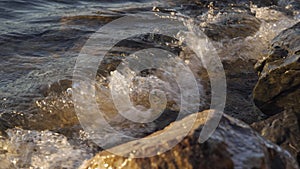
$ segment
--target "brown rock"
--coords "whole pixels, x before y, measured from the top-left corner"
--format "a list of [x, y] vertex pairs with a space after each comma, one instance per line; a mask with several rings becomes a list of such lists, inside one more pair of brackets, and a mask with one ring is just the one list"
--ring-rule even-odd
[[292, 112], [299, 113], [300, 111], [300, 63], [300, 22], [292, 27], [284, 31], [274, 38], [272, 45], [267, 56], [255, 66], [259, 73], [260, 77], [254, 89], [253, 94], [254, 101], [258, 108], [262, 109], [262, 112], [268, 115], [273, 115], [281, 112], [284, 110], [292, 110]]
[[[213, 168], [218, 169], [249, 168], [274, 168], [278, 169], [285, 168], [298, 168], [296, 161], [292, 158], [288, 152], [265, 140], [255, 132], [247, 125], [226, 115], [221, 120], [219, 126], [208, 141], [201, 144], [199, 142], [199, 134], [205, 123], [206, 118], [210, 111], [205, 111], [200, 113], [191, 115], [181, 120], [173, 123], [163, 130], [142, 139], [150, 139], [154, 136], [162, 136], [162, 139], [152, 139], [151, 144], [146, 144], [140, 140], [133, 141], [116, 147], [110, 150], [117, 150], [129, 158], [115, 155], [106, 151], [100, 153], [90, 160], [84, 163], [81, 167], [82, 169], [87, 168], [92, 169], [97, 168], [142, 169], [148, 169], [168, 168], [175, 169], [179, 168], [194, 169], [194, 168], [209, 169]], [[164, 153], [159, 153], [155, 156], [147, 158], [132, 158], [132, 157], [141, 155], [144, 153], [155, 152], [166, 146], [170, 143], [177, 141], [181, 134], [183, 134], [182, 127], [191, 122], [193, 118], [197, 119], [190, 133], [178, 144], [170, 150]], [[173, 126], [176, 129], [165, 135], [166, 130]], [[134, 151], [130, 150], [129, 147], [134, 147]]]
[[300, 139], [299, 135], [300, 131], [299, 125], [300, 113], [300, 103], [299, 105], [300, 97], [300, 51], [300, 23], [297, 23], [296, 25], [282, 32], [276, 37], [273, 40], [267, 56], [256, 64], [256, 68], [259, 73], [259, 79], [254, 89], [253, 94], [254, 101], [258, 108], [261, 109], [264, 114], [273, 116], [263, 121], [252, 124], [252, 126], [266, 138], [286, 149], [290, 151], [295, 158], [300, 162]]
[[297, 158], [298, 163], [300, 163], [300, 135], [299, 137], [300, 129], [300, 124], [295, 113], [285, 111], [285, 112], [275, 115], [265, 120], [260, 122], [254, 123], [251, 126], [256, 130], [261, 133], [261, 135], [276, 144], [289, 151], [296, 158]]

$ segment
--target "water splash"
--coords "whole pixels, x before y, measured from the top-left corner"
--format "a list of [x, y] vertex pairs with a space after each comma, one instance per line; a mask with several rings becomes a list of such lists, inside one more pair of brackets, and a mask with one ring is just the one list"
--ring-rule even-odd
[[76, 148], [70, 144], [68, 138], [60, 134], [49, 131], [43, 131], [25, 130], [17, 128], [7, 130], [7, 134], [9, 135], [9, 139], [0, 141], [0, 149], [1, 153], [0, 157], [0, 163], [2, 168], [42, 168], [46, 169], [51, 168], [75, 168], [79, 166], [83, 160], [90, 158], [92, 154], [86, 151], [87, 147]]

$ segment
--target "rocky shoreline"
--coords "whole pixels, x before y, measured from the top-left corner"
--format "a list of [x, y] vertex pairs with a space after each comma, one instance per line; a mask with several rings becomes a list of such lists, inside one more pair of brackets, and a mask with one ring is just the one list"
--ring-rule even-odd
[[[272, 0], [264, 1], [232, 0], [220, 1], [193, 1], [179, 0], [169, 4], [171, 9], [154, 7], [151, 12], [166, 13], [172, 16], [178, 13], [193, 17], [201, 30], [212, 40], [222, 61], [227, 79], [227, 100], [223, 116], [218, 127], [209, 140], [203, 143], [199, 143], [199, 134], [202, 130], [208, 116], [212, 110], [208, 110], [210, 105], [210, 83], [208, 75], [203, 67], [195, 67], [194, 71], [203, 89], [203, 100], [199, 112], [176, 120], [178, 113], [177, 96], [169, 94], [171, 99], [161, 117], [153, 122], [142, 124], [134, 123], [117, 115], [117, 111], [112, 102], [106, 82], [102, 77], [107, 77], [121, 61], [125, 54], [118, 51], [112, 51], [99, 69], [98, 75], [102, 86], [97, 89], [97, 100], [109, 118], [115, 119], [109, 123], [121, 132], [141, 139], [128, 142], [123, 140], [112, 143], [113, 147], [105, 151], [92, 141], [83, 130], [76, 116], [71, 96], [72, 80], [68, 78], [59, 80], [51, 84], [47, 83], [34, 89], [39, 97], [32, 102], [20, 103], [29, 113], [3, 111], [0, 115], [0, 164], [7, 168], [30, 168], [35, 161], [38, 165], [40, 161], [47, 164], [47, 157], [51, 158], [56, 163], [47, 165], [48, 168], [75, 168], [80, 166], [81, 169], [128, 169], [180, 169], [184, 168], [219, 169], [247, 168], [272, 169], [298, 169], [300, 162], [300, 26], [299, 17], [300, 4], [297, 0], [283, 1]], [[121, 42], [116, 48], [121, 47], [128, 53], [145, 48], [156, 47], [155, 41], [171, 42], [170, 40], [155, 36], [150, 43], [148, 34]], [[63, 17], [64, 27], [82, 25], [81, 20], [88, 22], [95, 27], [102, 25], [122, 15], [111, 18], [98, 16]], [[186, 59], [193, 55], [190, 50], [176, 46], [161, 46]], [[187, 136], [181, 139], [177, 137], [183, 132], [182, 127], [189, 123], [193, 118], [197, 119]], [[141, 96], [132, 97], [135, 102], [141, 102], [145, 107], [149, 107], [149, 93]], [[179, 141], [173, 148], [166, 152], [160, 154], [160, 146]], [[152, 138], [166, 131], [171, 127], [175, 129], [167, 136], [153, 140]], [[137, 155], [157, 152], [155, 156], [142, 158], [133, 158]], [[78, 53], [83, 44], [71, 48], [72, 52]], [[119, 156], [109, 152], [116, 149], [127, 157]], [[143, 78], [155, 71], [150, 69], [139, 79], [143, 83]], [[289, 29], [282, 21], [282, 17], [289, 24]], [[134, 147], [134, 152], [128, 152], [128, 147]], [[69, 152], [60, 158], [56, 156], [65, 152]], [[144, 140], [151, 140], [151, 144], [145, 144]], [[172, 3], [183, 4], [180, 8]], [[47, 148], [54, 151], [49, 155]], [[10, 106], [4, 105], [2, 109]]]
[[[223, 61], [224, 67], [227, 77], [228, 85], [227, 108], [224, 112], [236, 118], [224, 115], [218, 127], [212, 137], [206, 142], [201, 144], [198, 140], [199, 134], [209, 111], [199, 112], [197, 116], [200, 116], [190, 133], [177, 145], [169, 151], [149, 158], [133, 158], [135, 153], [147, 153], [147, 151], [151, 151], [160, 150], [159, 146], [146, 145], [138, 140], [120, 145], [111, 149], [119, 149], [124, 154], [130, 154], [126, 148], [134, 146], [136, 150], [132, 156], [127, 158], [110, 153], [110, 150], [101, 152], [91, 159], [85, 162], [81, 167], [82, 169], [89, 168], [130, 168], [134, 169], [145, 168], [217, 168], [229, 169], [232, 168], [267, 168], [286, 169], [299, 168], [300, 158], [300, 117], [300, 95], [299, 91], [300, 77], [300, 51], [300, 22], [280, 33], [272, 40], [266, 52], [259, 61], [250, 59], [246, 60], [245, 59], [230, 61]], [[226, 30], [224, 35], [220, 35], [224, 29], [219, 26], [211, 26], [207, 31], [208, 35], [215, 41], [228, 38], [234, 38], [229, 34], [230, 30]], [[176, 138], [176, 134], [180, 133], [180, 125], [184, 125], [192, 117], [187, 117], [171, 124], [163, 130], [157, 132], [158, 134], [172, 126], [177, 126], [177, 131], [167, 137], [163, 142], [167, 143]], [[234, 27], [238, 30], [232, 30], [234, 35], [239, 37], [238, 32], [249, 31], [250, 35], [253, 29], [248, 29], [252, 21], [246, 21], [246, 25], [238, 22], [247, 29]], [[251, 127], [236, 119], [235, 118], [241, 119], [251, 125]], [[141, 139], [146, 139], [151, 138], [155, 133]], [[155, 145], [159, 145], [162, 143], [158, 141]], [[230, 28], [230, 24], [223, 27]], [[218, 32], [218, 35], [209, 32]], [[255, 21], [258, 26], [260, 21]], [[236, 15], [239, 19], [241, 15]], [[243, 101], [245, 102], [238, 102], [235, 100]], [[253, 89], [253, 92], [247, 92]]]

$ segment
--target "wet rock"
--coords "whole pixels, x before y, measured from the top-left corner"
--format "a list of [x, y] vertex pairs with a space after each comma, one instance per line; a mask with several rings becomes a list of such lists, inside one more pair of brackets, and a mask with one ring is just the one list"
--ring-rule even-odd
[[163, 13], [168, 13], [173, 16], [177, 16], [181, 17], [182, 15], [187, 16], [194, 18], [206, 35], [213, 40], [218, 41], [225, 39], [240, 38], [244, 38], [253, 35], [260, 29], [261, 21], [255, 17], [255, 13], [251, 11], [250, 5], [250, 1], [244, 1], [242, 0], [238, 2], [234, 1], [194, 1], [184, 2], [183, 0], [181, 7], [174, 7], [174, 9], [154, 7], [153, 10], [154, 12]]
[[226, 75], [227, 89], [227, 96], [226, 100], [225, 113], [244, 122], [248, 124], [258, 121], [261, 117], [261, 112], [253, 105], [252, 96], [251, 98], [252, 91], [256, 83], [257, 83], [258, 77], [253, 67], [257, 60], [249, 60], [237, 59], [235, 60], [226, 60], [222, 62], [223, 64]]
[[7, 101], [13, 102], [18, 106], [12, 107], [16, 110], [9, 110], [0, 112], [0, 136], [2, 131], [5, 136], [5, 130], [9, 128], [19, 127], [23, 129], [38, 130], [53, 130], [72, 126], [79, 123], [74, 110], [73, 103], [71, 96], [71, 87], [72, 81], [68, 79], [63, 79], [62, 80], [54, 81], [53, 83], [47, 82], [43, 85], [36, 86], [31, 90], [37, 94], [33, 96], [28, 94], [23, 97], [30, 98], [26, 101], [20, 97], [16, 99], [20, 100], [13, 100], [7, 99]]
[[[11, 127], [17, 126], [24, 129], [41, 130], [53, 130], [65, 127], [69, 127], [79, 123], [75, 113], [72, 97], [71, 93], [72, 81], [68, 79], [62, 79], [49, 84], [42, 85], [37, 89], [42, 96], [36, 98], [31, 102], [28, 107], [22, 111], [27, 113], [20, 113], [16, 112], [15, 114], [9, 113], [2, 115], [5, 120], [12, 122]], [[13, 114], [16, 119], [14, 123], [11, 119]]]
[[299, 102], [300, 98], [300, 34], [300, 23], [298, 23], [290, 28], [282, 32], [276, 37], [273, 39], [272, 44], [267, 55], [262, 60], [257, 63], [256, 68], [259, 73], [259, 79], [254, 89], [253, 94], [254, 101], [258, 108], [262, 110], [262, 112], [268, 115], [273, 115], [281, 112], [284, 110], [291, 110], [291, 111], [299, 114], [300, 110], [300, 106]]
[[[46, 130], [46, 129], [50, 130], [57, 129], [59, 128], [72, 126], [79, 123], [75, 113], [73, 101], [71, 97], [67, 94], [64, 92], [60, 95], [51, 95], [46, 97], [46, 98], [35, 101], [35, 105], [33, 105], [34, 110], [31, 114], [31, 118], [28, 119], [29, 123], [27, 128], [39, 130]], [[45, 121], [42, 124], [41, 121]], [[46, 120], [43, 119], [48, 119]]]
[[229, 7], [218, 9], [219, 8], [214, 9], [213, 7], [208, 11], [207, 16], [207, 20], [201, 24], [199, 25], [204, 27], [204, 31], [208, 37], [214, 40], [218, 41], [223, 39], [244, 38], [248, 36], [253, 35], [259, 30], [261, 24], [260, 20], [255, 17], [253, 13], [251, 13], [250, 8], [236, 6], [238, 7]]
[[278, 4], [278, 0], [267, 0], [263, 1], [259, 0], [195, 0], [177, 0], [181, 3], [192, 3], [200, 5], [205, 7], [211, 4], [213, 4], [215, 6], [222, 7], [231, 6], [236, 4], [248, 6], [251, 4], [253, 4], [257, 5], [261, 7], [262, 6], [269, 6], [276, 5]]
[[[255, 71], [253, 67], [257, 60], [233, 59], [235, 60], [223, 60], [222, 62], [224, 69], [226, 77], [227, 90], [226, 99], [226, 103], [224, 112], [230, 116], [238, 119], [248, 124], [259, 121], [262, 115], [260, 111], [253, 105], [252, 96], [251, 98], [252, 91], [258, 79], [257, 73]], [[207, 104], [206, 108], [210, 108], [209, 107], [211, 96], [210, 80], [205, 69], [199, 71], [200, 76], [202, 80], [201, 81], [204, 90], [207, 97], [206, 100], [206, 104]]]
[[63, 92], [67, 91], [68, 88], [72, 88], [72, 81], [69, 79], [62, 79], [60, 80], [59, 80], [51, 84], [47, 84], [43, 85], [40, 87], [40, 91], [43, 95], [44, 97], [49, 96], [49, 95], [54, 93], [59, 94]]
[[5, 120], [0, 118], [0, 138], [2, 138], [7, 137], [7, 133], [4, 131], [9, 128], [9, 123]]
[[[112, 148], [117, 150], [129, 158], [122, 157], [112, 154], [107, 151], [101, 152], [92, 159], [82, 164], [81, 168], [124, 168], [138, 169], [142, 168], [146, 169], [165, 168], [185, 168], [189, 169], [198, 168], [206, 169], [215, 168], [225, 169], [242, 168], [273, 168], [282, 169], [287, 168], [291, 169], [293, 168], [297, 169], [298, 167], [295, 161], [288, 152], [269, 142], [264, 139], [255, 132], [247, 125], [226, 115], [222, 118], [218, 127], [209, 140], [201, 144], [199, 142], [199, 134], [205, 123], [206, 118], [210, 111], [205, 111], [200, 113], [191, 115], [179, 121], [173, 123], [168, 127], [143, 139], [147, 139], [159, 135], [161, 139], [152, 140], [151, 144], [146, 144], [138, 140]], [[190, 133], [174, 147], [170, 150], [164, 153], [159, 153], [155, 156], [146, 158], [132, 158], [138, 156], [144, 153], [154, 152], [158, 151], [163, 147], [177, 140], [183, 134], [182, 127], [191, 122], [193, 118], [197, 119]], [[166, 136], [164, 131], [173, 126], [175, 129]], [[134, 147], [134, 151], [130, 151], [129, 147]]]
[[276, 144], [289, 151], [297, 160], [300, 165], [300, 137], [299, 135], [300, 131], [299, 114], [298, 116], [294, 113], [285, 111], [279, 114], [273, 116], [263, 121], [254, 123], [251, 126], [257, 131], [264, 137]]
[[300, 22], [288, 29], [285, 30], [272, 40], [272, 44], [267, 55], [264, 59], [258, 62], [255, 67], [259, 73], [259, 80], [254, 89], [253, 94], [254, 102], [263, 113], [267, 115], [274, 115], [263, 121], [255, 123], [251, 125], [265, 137], [273, 142], [290, 151], [293, 155], [300, 163], [300, 143], [299, 145], [300, 139], [299, 135], [300, 131], [299, 127], [300, 111], [300, 107], [299, 103], [300, 99], [300, 55]]

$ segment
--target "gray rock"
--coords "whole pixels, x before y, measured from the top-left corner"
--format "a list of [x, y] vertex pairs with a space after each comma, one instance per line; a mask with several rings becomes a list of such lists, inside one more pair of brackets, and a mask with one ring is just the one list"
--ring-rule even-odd
[[[122, 145], [112, 148], [120, 151], [130, 158], [115, 155], [106, 150], [100, 153], [90, 160], [82, 164], [81, 168], [91, 168], [89, 169], [100, 168], [139, 169], [178, 168], [195, 169], [193, 168], [209, 169], [213, 168], [218, 169], [249, 168], [273, 168], [280, 169], [289, 168], [287, 169], [299, 168], [294, 158], [286, 151], [264, 139], [255, 132], [247, 125], [226, 115], [221, 120], [219, 126], [208, 141], [201, 144], [198, 142], [200, 132], [205, 124], [206, 118], [210, 111], [205, 111], [200, 113], [191, 115], [181, 120], [173, 123], [165, 129], [143, 139], [158, 135], [162, 135], [162, 139], [158, 139], [152, 140], [151, 144], [146, 144], [138, 140], [126, 143]], [[161, 154], [159, 153], [155, 156], [147, 158], [131, 158], [140, 155], [144, 153], [155, 152], [163, 146], [178, 140], [179, 137], [183, 132], [181, 127], [191, 122], [193, 118], [197, 119], [190, 133], [178, 144], [170, 150]], [[167, 135], [169, 136], [164, 135], [166, 131], [170, 127], [176, 128]], [[127, 147], [135, 147], [133, 152]]]

